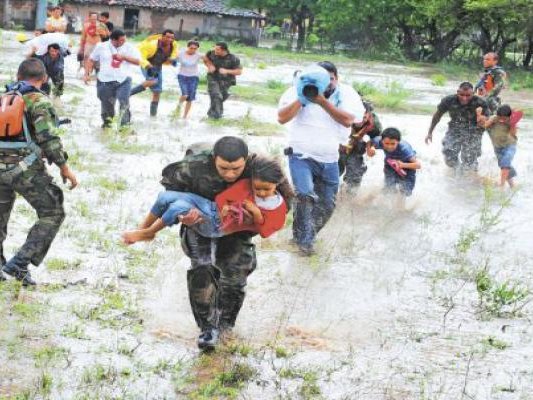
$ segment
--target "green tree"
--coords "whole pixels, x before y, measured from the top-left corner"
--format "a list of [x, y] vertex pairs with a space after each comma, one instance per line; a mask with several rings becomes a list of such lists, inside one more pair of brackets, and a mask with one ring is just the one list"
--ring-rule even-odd
[[298, 36], [296, 49], [300, 51], [305, 48], [305, 42], [307, 34], [307, 24], [313, 22], [315, 16], [318, 12], [318, 0], [229, 0], [232, 6], [258, 9], [266, 11], [269, 18], [273, 20], [278, 20], [286, 18], [290, 18], [291, 22], [297, 27]]

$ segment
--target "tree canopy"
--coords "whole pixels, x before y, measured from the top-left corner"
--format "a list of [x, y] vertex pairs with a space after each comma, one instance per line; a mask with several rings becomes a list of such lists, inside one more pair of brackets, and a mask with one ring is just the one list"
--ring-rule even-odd
[[410, 59], [434, 62], [448, 59], [459, 53], [475, 56], [493, 50], [503, 55], [508, 54], [511, 45], [524, 67], [529, 67], [533, 57], [533, 1], [529, 0], [284, 0], [229, 0], [235, 6], [255, 8], [266, 14], [270, 24], [279, 25], [285, 20], [289, 20], [297, 36], [296, 50], [305, 50], [307, 39], [314, 35], [333, 49], [340, 46], [363, 52], [380, 52]]

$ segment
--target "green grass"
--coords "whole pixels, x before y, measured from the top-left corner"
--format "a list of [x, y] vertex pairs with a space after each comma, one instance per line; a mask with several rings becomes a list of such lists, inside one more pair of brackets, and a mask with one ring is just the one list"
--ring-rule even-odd
[[11, 309], [13, 313], [17, 315], [26, 320], [34, 322], [38, 320], [39, 316], [41, 316], [44, 308], [42, 304], [34, 303], [28, 303], [18, 302], [13, 304]]
[[528, 303], [531, 292], [525, 285], [520, 282], [515, 282], [510, 280], [506, 280], [502, 282], [497, 282], [493, 277], [489, 275], [487, 267], [478, 271], [475, 277], [475, 282], [480, 304], [480, 309], [483, 315], [489, 317], [495, 317], [508, 316], [513, 317], [518, 315], [523, 306]]
[[364, 98], [369, 100], [377, 109], [394, 110], [406, 110], [412, 108], [406, 104], [407, 100], [411, 97], [412, 93], [409, 89], [404, 88], [402, 84], [396, 81], [392, 81], [385, 86], [385, 89], [378, 88], [370, 82], [365, 82], [361, 83], [355, 82], [353, 85], [354, 89], [358, 91]]
[[79, 324], [69, 324], [62, 329], [61, 334], [63, 336], [68, 338], [83, 339], [88, 339], [88, 338], [85, 332], [85, 327]]
[[447, 78], [445, 75], [441, 74], [432, 74], [430, 78], [433, 86], [437, 86], [441, 87], [446, 85], [445, 84], [447, 83]]
[[46, 266], [49, 271], [55, 271], [74, 270], [79, 269], [81, 265], [82, 261], [78, 259], [71, 260], [59, 258], [48, 258], [46, 262]]
[[98, 187], [100, 187], [112, 193], [121, 192], [127, 190], [128, 186], [127, 182], [121, 178], [111, 179], [107, 177], [103, 176], [95, 179], [94, 184]]
[[104, 382], [108, 382], [111, 383], [116, 381], [118, 377], [118, 373], [115, 367], [111, 366], [105, 366], [98, 363], [91, 366], [84, 368], [81, 379], [82, 383], [89, 385], [93, 385], [100, 384]]
[[35, 362], [35, 366], [39, 368], [46, 367], [51, 364], [57, 363], [58, 361], [65, 360], [69, 353], [69, 350], [65, 348], [56, 346], [45, 346], [34, 351], [33, 356]]
[[217, 374], [210, 380], [202, 384], [187, 396], [191, 399], [198, 400], [204, 400], [218, 398], [236, 399], [238, 396], [240, 391], [245, 385], [248, 382], [257, 375], [257, 371], [245, 363], [233, 363], [230, 368]]
[[125, 154], [145, 154], [153, 151], [153, 147], [149, 145], [144, 145], [136, 143], [131, 143], [124, 141], [116, 141], [112, 142], [107, 142], [106, 146], [108, 150], [114, 153]]
[[207, 119], [208, 124], [214, 127], [228, 127], [235, 128], [241, 135], [260, 136], [275, 136], [279, 135], [283, 132], [283, 128], [278, 124], [260, 121], [252, 117], [250, 109], [243, 118], [237, 119], [224, 118], [220, 119]]
[[481, 341], [482, 345], [499, 350], [504, 350], [506, 349], [511, 346], [506, 342], [498, 339], [492, 336], [488, 336]]
[[232, 96], [238, 100], [243, 101], [260, 104], [271, 105], [277, 105], [281, 96], [288, 87], [280, 81], [274, 80], [270, 80], [265, 84], [243, 85], [234, 86], [231, 90]]

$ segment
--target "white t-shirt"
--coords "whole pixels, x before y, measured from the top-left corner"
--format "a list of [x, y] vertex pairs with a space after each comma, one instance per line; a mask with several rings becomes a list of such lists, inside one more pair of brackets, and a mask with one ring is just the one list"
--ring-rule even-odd
[[131, 76], [132, 72], [130, 68], [135, 65], [125, 61], [121, 62], [118, 68], [112, 67], [113, 54], [119, 54], [123, 56], [135, 58], [140, 60], [140, 54], [137, 48], [129, 43], [124, 43], [120, 48], [115, 48], [111, 43], [111, 41], [105, 41], [97, 44], [90, 56], [91, 60], [100, 62], [100, 69], [97, 77], [100, 82], [109, 82], [116, 81], [120, 83], [124, 82], [127, 78]]
[[31, 53], [32, 49], [35, 48], [35, 55], [42, 55], [46, 54], [48, 50], [48, 46], [55, 43], [60, 46], [61, 50], [66, 51], [69, 46], [69, 40], [68, 36], [63, 33], [56, 32], [50, 33], [42, 34], [26, 42], [27, 50], [28, 53]]
[[190, 55], [186, 53], [186, 49], [182, 49], [179, 54], [178, 60], [180, 64], [180, 68], [178, 74], [181, 75], [190, 77], [193, 76], [198, 76], [199, 74], [198, 64], [202, 56], [198, 51], [194, 54]]
[[[289, 136], [289, 146], [293, 148], [293, 153], [300, 153], [305, 158], [311, 158], [319, 162], [329, 163], [338, 161], [339, 155], [338, 151], [339, 145], [347, 142], [351, 129], [344, 126], [337, 122], [319, 105], [311, 103], [302, 108], [288, 124]], [[359, 95], [351, 86], [339, 83], [335, 91], [329, 99], [336, 107], [355, 116], [355, 121], [361, 121], [366, 111]], [[291, 86], [282, 96], [279, 102], [279, 110], [298, 99], [296, 88]]]

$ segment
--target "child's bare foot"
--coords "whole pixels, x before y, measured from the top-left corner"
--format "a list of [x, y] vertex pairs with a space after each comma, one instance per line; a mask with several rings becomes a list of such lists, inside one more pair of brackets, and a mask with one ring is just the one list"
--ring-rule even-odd
[[135, 243], [139, 241], [150, 241], [154, 239], [155, 238], [155, 234], [142, 230], [134, 230], [136, 231], [132, 231], [124, 232], [122, 235], [122, 240], [124, 244], [130, 245]]

